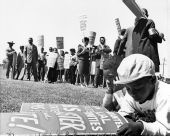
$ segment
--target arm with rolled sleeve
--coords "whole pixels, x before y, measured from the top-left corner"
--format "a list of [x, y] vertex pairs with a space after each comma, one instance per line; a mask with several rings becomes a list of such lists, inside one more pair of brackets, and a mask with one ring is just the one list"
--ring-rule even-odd
[[8, 56], [12, 56], [15, 51], [14, 48], [11, 52], [8, 48], [6, 51], [6, 55]]
[[122, 103], [120, 110], [118, 111], [122, 116], [126, 116], [130, 114], [135, 112], [134, 105], [133, 107], [134, 103], [133, 105], [133, 100], [127, 92]]
[[161, 97], [159, 94], [159, 98], [157, 98], [156, 106], [157, 108], [155, 113], [156, 119], [156, 121], [152, 123], [149, 123], [139, 120], [143, 123], [144, 129], [142, 133], [142, 135], [157, 136], [157, 135], [161, 136], [165, 136], [166, 135], [168, 126], [167, 121], [168, 105], [169, 107], [168, 102], [170, 105], [168, 98], [167, 99], [165, 95], [165, 97]]
[[[149, 35], [150, 40], [153, 42], [158, 43], [162, 43], [162, 39], [160, 35], [159, 34], [159, 33], [156, 28], [155, 25], [154, 21], [150, 19], [147, 19], [148, 20], [147, 24], [145, 25], [147, 26], [145, 30], [148, 31], [147, 34], [149, 31], [150, 28], [156, 29], [155, 30], [157, 33], [153, 36], [151, 36]], [[139, 19], [142, 21], [145, 21], [146, 19]]]
[[[156, 104], [155, 103], [156, 112], [155, 110], [156, 121], [151, 123], [152, 122], [146, 122], [142, 120], [138, 120], [137, 122], [142, 122], [144, 128], [141, 134], [141, 135], [148, 136], [165, 136], [167, 132], [168, 124], [167, 125], [167, 120], [168, 104], [169, 103], [168, 96], [167, 97], [165, 96], [157, 95], [158, 99], [157, 97], [154, 101]], [[121, 110], [120, 108], [119, 112], [122, 116], [126, 116], [132, 113], [136, 110], [140, 110], [135, 102], [130, 98], [128, 92], [125, 99], [125, 100], [122, 105]]]

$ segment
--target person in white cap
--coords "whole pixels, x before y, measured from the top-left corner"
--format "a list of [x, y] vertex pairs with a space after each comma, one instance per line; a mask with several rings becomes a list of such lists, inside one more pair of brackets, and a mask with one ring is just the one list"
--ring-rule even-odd
[[126, 86], [127, 92], [124, 98], [124, 100], [119, 111], [118, 111], [120, 114], [128, 119], [131, 119], [128, 121], [130, 122], [123, 125], [118, 129], [117, 134], [122, 136], [123, 135], [133, 135], [137, 136], [138, 135], [161, 136], [166, 135], [168, 127], [168, 123], [167, 119], [168, 109], [170, 106], [170, 85], [160, 81], [158, 81], [155, 75], [155, 68], [154, 64], [152, 60], [146, 56], [141, 54], [133, 54], [129, 56], [125, 58], [124, 58], [117, 70], [119, 78], [120, 79], [114, 83], [117, 84], [122, 84]]

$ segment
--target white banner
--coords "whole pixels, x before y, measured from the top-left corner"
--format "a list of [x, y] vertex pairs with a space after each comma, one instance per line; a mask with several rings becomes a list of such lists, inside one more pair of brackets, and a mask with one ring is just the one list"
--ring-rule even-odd
[[57, 47], [59, 49], [64, 49], [64, 37], [56, 37]]
[[39, 48], [40, 46], [40, 48], [44, 47], [44, 35], [40, 35], [39, 37], [38, 35], [38, 39], [37, 42]]
[[121, 35], [121, 27], [120, 22], [118, 17], [117, 19], [116, 17], [115, 22], [118, 32], [118, 34]]
[[87, 28], [87, 16], [86, 15], [82, 15], [81, 17], [80, 15], [80, 29], [81, 31], [85, 31]]

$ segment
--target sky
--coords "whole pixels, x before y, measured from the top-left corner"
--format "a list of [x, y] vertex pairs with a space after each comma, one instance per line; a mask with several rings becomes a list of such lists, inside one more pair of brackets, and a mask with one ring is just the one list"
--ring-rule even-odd
[[[77, 48], [78, 44], [81, 44], [81, 41], [84, 35], [87, 36], [89, 31], [93, 31], [97, 33], [95, 43], [97, 46], [99, 43], [99, 37], [102, 36], [106, 37], [106, 44], [110, 46], [113, 50], [115, 41], [118, 35], [118, 34], [114, 20], [115, 18], [119, 18], [120, 22], [122, 28], [133, 26], [134, 22], [135, 16], [126, 6], [121, 0], [0, 0], [0, 64], [5, 57], [5, 50], [8, 46], [7, 41], [15, 41], [14, 49], [19, 50], [19, 46], [28, 44], [28, 38], [33, 37], [35, 46], [37, 44], [37, 40], [39, 35], [44, 35], [45, 45], [46, 52], [50, 46], [56, 47], [56, 37], [60, 36], [64, 38], [64, 44], [65, 50], [69, 50], [71, 48]], [[159, 31], [164, 33], [166, 38], [168, 34], [168, 14], [169, 10], [168, 0], [136, 0], [140, 7], [148, 9], [149, 14], [149, 18], [153, 19], [156, 25], [156, 27]], [[163, 58], [167, 58], [167, 49], [168, 44], [166, 39], [166, 41], [159, 45], [159, 49], [160, 59], [162, 63]], [[80, 16], [85, 15], [87, 16], [87, 27], [84, 33], [80, 30]]]

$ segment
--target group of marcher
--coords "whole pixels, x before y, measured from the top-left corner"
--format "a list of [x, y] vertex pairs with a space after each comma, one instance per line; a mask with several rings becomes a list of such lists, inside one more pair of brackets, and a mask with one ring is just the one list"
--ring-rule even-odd
[[[24, 76], [26, 73], [27, 71], [27, 79], [30, 80], [32, 75], [34, 76], [34, 81], [38, 81], [37, 67], [38, 58], [38, 54], [37, 45], [36, 47], [33, 43], [33, 39], [31, 38], [28, 39], [29, 44], [25, 46], [20, 46], [20, 51], [17, 55], [17, 52], [13, 49], [13, 45], [16, 44], [12, 41], [13, 42], [8, 42], [9, 46], [6, 50], [7, 60], [7, 65], [6, 78], [9, 78], [9, 74], [11, 69], [12, 69], [11, 74], [11, 78], [14, 79], [18, 79], [20, 75], [22, 77], [19, 79], [23, 80]], [[21, 74], [22, 71], [22, 76]]]
[[[18, 53], [16, 70], [19, 74], [19, 58], [23, 58], [24, 62], [22, 65], [26, 64], [27, 70], [27, 78], [30, 79], [30, 73], [32, 72], [35, 81], [42, 80], [52, 83], [57, 81], [57, 80], [69, 82], [72, 84], [80, 83], [81, 86], [88, 86], [90, 81], [96, 89], [99, 85], [108, 86], [103, 101], [103, 106], [111, 111], [117, 111], [129, 121], [129, 122], [123, 125], [118, 129], [117, 134], [121, 136], [124, 135], [136, 135], [162, 136], [167, 134], [170, 127], [168, 124], [168, 109], [170, 109], [170, 87], [169, 85], [158, 80], [154, 72], [159, 72], [159, 67], [160, 63], [159, 58], [157, 43], [161, 43], [164, 39], [164, 35], [156, 30], [154, 22], [147, 18], [136, 18], [134, 26], [121, 30], [121, 34], [116, 41], [114, 46], [113, 55], [111, 55], [112, 50], [110, 48], [106, 43], [105, 37], [100, 37], [100, 45], [97, 46], [93, 45], [89, 45], [89, 37], [83, 37], [83, 45], [79, 44], [77, 51], [72, 48], [69, 53], [62, 50], [61, 49], [59, 54], [57, 48], [49, 48], [49, 52], [45, 54], [42, 49], [40, 54], [38, 55], [37, 49], [33, 42], [32, 38], [29, 39], [29, 44], [25, 48], [21, 46], [21, 53]], [[11, 41], [8, 46], [12, 47], [6, 51], [9, 61], [6, 76], [9, 77], [9, 70], [12, 63], [10, 60], [12, 60], [11, 54], [15, 52], [12, 48], [13, 43]], [[148, 18], [148, 11], [143, 8], [143, 13]], [[121, 94], [123, 98], [120, 101], [120, 97], [116, 96]], [[38, 64], [38, 75], [37, 72], [37, 62]]]
[[[77, 53], [75, 48], [71, 48], [69, 52], [50, 47], [48, 52], [44, 52], [44, 48], [42, 47], [39, 54], [37, 48], [33, 43], [33, 39], [29, 38], [28, 42], [29, 44], [25, 46], [20, 46], [20, 51], [17, 55], [16, 52], [13, 48], [14, 42], [8, 42], [9, 47], [6, 51], [8, 63], [7, 64], [7, 68], [6, 77], [9, 78], [9, 74], [10, 68], [14, 69], [12, 72], [12, 79], [19, 79], [23, 80], [25, 75], [27, 74], [27, 79], [30, 80], [32, 75], [34, 77], [34, 81], [42, 81], [50, 83], [61, 82], [68, 82], [72, 84], [79, 84], [83, 87], [88, 86], [90, 83], [96, 88], [101, 85], [106, 88], [106, 83], [103, 74], [103, 66], [104, 60], [110, 56], [111, 51], [110, 47], [105, 44], [105, 37], [100, 37], [100, 45], [98, 46], [93, 45], [89, 45], [89, 37], [84, 37], [82, 41], [83, 45], [79, 43]], [[14, 62], [15, 58], [16, 60], [15, 65]]]

